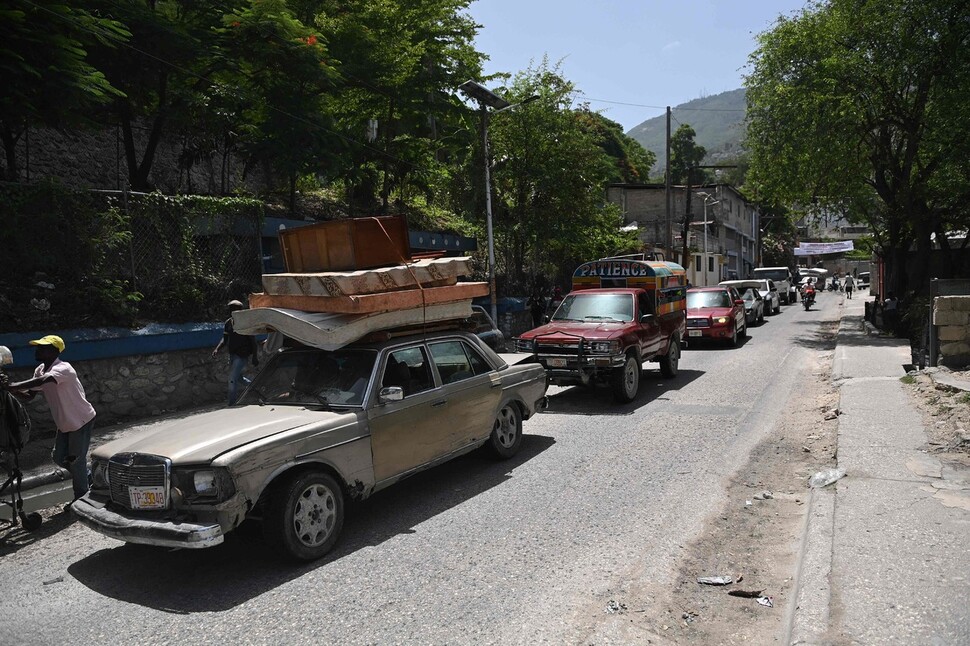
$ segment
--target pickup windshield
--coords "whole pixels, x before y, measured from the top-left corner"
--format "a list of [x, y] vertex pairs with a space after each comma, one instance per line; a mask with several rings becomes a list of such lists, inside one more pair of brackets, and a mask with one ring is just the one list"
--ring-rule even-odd
[[628, 322], [634, 320], [634, 299], [633, 294], [610, 294], [596, 293], [586, 294], [569, 294], [563, 301], [552, 317], [553, 321], [579, 320], [600, 321], [605, 320]]
[[319, 407], [361, 406], [373, 371], [377, 355], [375, 350], [352, 350], [344, 349], [332, 352], [308, 349], [304, 350], [287, 350], [275, 356], [259, 374], [240, 401], [239, 405], [256, 404], [272, 404]]

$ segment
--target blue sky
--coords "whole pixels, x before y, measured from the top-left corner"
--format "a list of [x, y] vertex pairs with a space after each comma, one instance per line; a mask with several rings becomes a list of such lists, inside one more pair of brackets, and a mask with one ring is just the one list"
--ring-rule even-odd
[[547, 55], [551, 64], [561, 61], [563, 75], [574, 84], [593, 108], [622, 125], [626, 132], [643, 121], [662, 114], [666, 107], [741, 87], [749, 54], [755, 49], [755, 35], [769, 28], [780, 14], [789, 15], [805, 6], [805, 0], [543, 0], [475, 0], [468, 11], [481, 26], [475, 46], [491, 58], [485, 64], [485, 74], [520, 72]]

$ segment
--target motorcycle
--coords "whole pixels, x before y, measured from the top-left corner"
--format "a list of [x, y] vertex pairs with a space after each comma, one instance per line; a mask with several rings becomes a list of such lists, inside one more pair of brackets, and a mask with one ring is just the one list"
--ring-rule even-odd
[[816, 293], [814, 289], [804, 289], [802, 296], [802, 301], [805, 311], [808, 311], [815, 301]]

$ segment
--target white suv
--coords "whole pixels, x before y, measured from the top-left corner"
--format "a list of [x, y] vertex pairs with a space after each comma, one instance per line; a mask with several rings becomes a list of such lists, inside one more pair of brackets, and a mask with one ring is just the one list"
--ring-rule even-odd
[[796, 289], [791, 271], [786, 267], [761, 267], [753, 269], [753, 277], [758, 280], [767, 279], [774, 281], [781, 302], [787, 305], [797, 301], [797, 294]]

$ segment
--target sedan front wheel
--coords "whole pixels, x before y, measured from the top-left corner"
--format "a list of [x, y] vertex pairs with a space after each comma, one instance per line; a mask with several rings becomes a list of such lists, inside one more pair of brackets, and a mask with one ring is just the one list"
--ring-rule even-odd
[[264, 532], [267, 540], [272, 546], [293, 559], [307, 561], [318, 559], [330, 551], [336, 542], [344, 521], [344, 502], [341, 488], [330, 475], [317, 471], [300, 472], [282, 483], [272, 494], [264, 523]]

